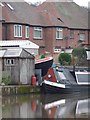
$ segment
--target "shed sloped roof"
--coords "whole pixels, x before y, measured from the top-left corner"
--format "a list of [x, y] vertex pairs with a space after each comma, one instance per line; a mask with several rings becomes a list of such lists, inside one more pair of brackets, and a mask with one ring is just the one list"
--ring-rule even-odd
[[24, 50], [25, 54], [23, 57], [25, 57], [28, 53], [28, 55], [33, 57], [34, 59], [34, 56], [30, 53], [25, 50], [26, 49], [20, 48], [15, 49], [17, 48], [12, 48], [14, 49], [1, 50], [0, 51], [0, 58], [5, 57], [6, 58], [10, 58], [21, 57]]
[[4, 55], [4, 57], [20, 57], [22, 50], [23, 49], [18, 48], [20, 49], [7, 49]]
[[23, 48], [30, 48], [39, 49], [39, 46], [32, 42], [28, 40], [12, 40], [8, 41], [0, 41], [0, 45], [1, 47], [6, 46], [17, 46]]

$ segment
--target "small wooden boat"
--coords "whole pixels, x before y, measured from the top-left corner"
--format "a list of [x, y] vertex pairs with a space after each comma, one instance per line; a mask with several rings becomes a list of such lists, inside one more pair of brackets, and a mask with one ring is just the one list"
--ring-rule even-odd
[[52, 66], [53, 62], [53, 58], [51, 57], [46, 57], [48, 58], [39, 59], [35, 61], [35, 69], [37, 69], [41, 70], [42, 74], [42, 76], [45, 76], [49, 68]]
[[84, 92], [86, 92], [88, 94], [89, 91], [90, 93], [90, 72], [84, 71], [69, 71], [71, 70], [64, 68], [66, 69], [62, 68], [64, 69], [58, 69], [58, 70], [55, 68], [50, 68], [49, 71], [48, 71], [46, 76], [44, 77], [44, 81], [42, 82], [41, 91], [44, 93], [64, 93], [62, 94], [66, 93], [81, 92], [79, 93]]

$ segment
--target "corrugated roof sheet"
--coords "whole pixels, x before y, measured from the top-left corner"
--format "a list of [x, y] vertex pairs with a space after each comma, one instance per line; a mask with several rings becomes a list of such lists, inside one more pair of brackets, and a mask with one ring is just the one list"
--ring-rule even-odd
[[20, 49], [7, 49], [4, 55], [4, 57], [19, 57], [22, 51], [22, 49], [18, 48]]
[[0, 58], [5, 57], [5, 58], [9, 58], [20, 57], [23, 50], [26, 51], [26, 52], [34, 57], [33, 55], [26, 50], [22, 48], [14, 48], [12, 49], [0, 50]]
[[18, 46], [22, 48], [30, 48], [39, 49], [39, 46], [32, 42], [28, 40], [12, 40], [8, 41], [0, 41], [0, 45], [1, 47], [6, 46]]
[[0, 57], [1, 59], [4, 55], [6, 51], [7, 50], [0, 50]]

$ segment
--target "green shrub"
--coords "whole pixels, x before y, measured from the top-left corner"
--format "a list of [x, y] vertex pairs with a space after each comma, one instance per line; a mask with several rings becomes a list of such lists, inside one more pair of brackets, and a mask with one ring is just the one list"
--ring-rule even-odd
[[62, 53], [60, 54], [58, 59], [61, 65], [70, 65], [71, 63], [71, 55], [67, 53]]
[[87, 60], [87, 56], [86, 51], [84, 48], [74, 48], [72, 52], [73, 57], [77, 58], [76, 59], [75, 63], [76, 61], [76, 65], [84, 65], [85, 61]]
[[4, 83], [6, 85], [12, 84], [11, 83], [10, 75], [9, 75], [5, 72], [3, 72], [2, 77], [2, 83]]
[[41, 55], [40, 58], [41, 59], [45, 58], [45, 56], [43, 55]]

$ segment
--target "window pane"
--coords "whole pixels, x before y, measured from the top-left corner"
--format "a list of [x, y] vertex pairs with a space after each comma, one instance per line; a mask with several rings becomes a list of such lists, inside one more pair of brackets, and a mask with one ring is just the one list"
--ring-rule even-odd
[[42, 37], [42, 28], [38, 27], [35, 27], [34, 30], [34, 38], [37, 38], [41, 39]]
[[62, 28], [56, 28], [56, 39], [62, 39], [63, 37], [63, 32]]
[[10, 59], [7, 59], [6, 62], [6, 64], [10, 64]]
[[17, 24], [17, 35], [19, 38], [19, 26]]
[[11, 64], [14, 64], [14, 60], [12, 58], [11, 60]]
[[22, 26], [19, 26], [19, 36], [22, 36]]
[[26, 26], [26, 38], [29, 38], [29, 28], [30, 27]]
[[70, 37], [71, 39], [74, 38], [74, 30], [70, 30]]
[[17, 36], [17, 26], [14, 26], [14, 36]]
[[80, 34], [80, 40], [83, 40], [81, 41], [85, 40], [85, 34]]
[[41, 37], [41, 35], [40, 31], [35, 31], [35, 37]]
[[57, 38], [59, 38], [59, 31], [57, 31]]
[[14, 25], [14, 37], [22, 37], [22, 26], [20, 25]]

